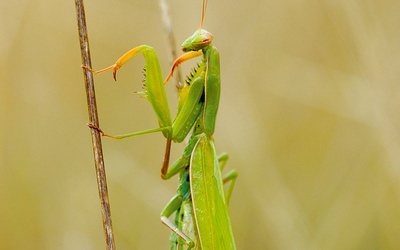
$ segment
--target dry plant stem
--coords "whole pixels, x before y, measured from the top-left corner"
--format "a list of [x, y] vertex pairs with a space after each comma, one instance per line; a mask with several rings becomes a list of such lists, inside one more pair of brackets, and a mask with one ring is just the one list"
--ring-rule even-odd
[[[112, 250], [116, 249], [113, 235], [111, 215], [106, 178], [105, 167], [103, 156], [101, 140], [101, 136], [98, 130], [92, 127], [99, 127], [94, 87], [93, 75], [88, 69], [83, 69], [89, 116], [89, 124], [93, 125], [90, 130], [91, 134], [94, 156], [98, 187], [98, 190], [101, 203], [103, 226], [106, 238], [107, 249]], [[85, 16], [83, 0], [75, 0], [76, 9], [81, 52], [82, 64], [90, 68], [91, 68], [91, 63], [89, 46]]]
[[[170, 62], [171, 66], [172, 64], [177, 57], [178, 57], [176, 47], [176, 43], [172, 28], [171, 17], [170, 19], [168, 4], [168, 0], [160, 0], [160, 5], [163, 23], [164, 23], [164, 27], [168, 41], [168, 46], [170, 50]], [[177, 80], [176, 85], [179, 86], [183, 83], [182, 79], [182, 75], [179, 67], [176, 71]]]

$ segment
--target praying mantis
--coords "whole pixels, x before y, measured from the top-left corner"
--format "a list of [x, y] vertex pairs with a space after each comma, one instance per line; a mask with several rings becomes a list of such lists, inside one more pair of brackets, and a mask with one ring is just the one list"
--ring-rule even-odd
[[[219, 53], [212, 43], [213, 38], [212, 34], [202, 28], [204, 19], [207, 0], [203, 0], [203, 4], [200, 28], [184, 41], [181, 48], [184, 54], [175, 60], [165, 81], [163, 81], [160, 65], [156, 54], [153, 48], [147, 45], [143, 45], [133, 48], [118, 59], [115, 64], [101, 70], [96, 71], [86, 68], [96, 74], [112, 70], [115, 81], [117, 71], [128, 61], [140, 53], [144, 56], [146, 62], [144, 91], [140, 92], [148, 99], [158, 119], [159, 127], [152, 129], [116, 136], [104, 133], [100, 128], [96, 128], [105, 136], [118, 139], [156, 132], [162, 132], [167, 140], [165, 153], [161, 171], [161, 178], [167, 179], [179, 174], [179, 185], [177, 193], [166, 206], [161, 213], [161, 221], [173, 231], [171, 238], [171, 249], [236, 249], [228, 208], [229, 201], [238, 173], [233, 169], [223, 178], [221, 172], [227, 161], [228, 155], [224, 153], [218, 156], [216, 151], [213, 137], [220, 97], [220, 64]], [[186, 60], [202, 56], [201, 61], [183, 84], [177, 86], [179, 96], [177, 117], [172, 121], [165, 89], [165, 85], [171, 78], [175, 69]], [[193, 131], [181, 157], [169, 167], [171, 141], [179, 143], [185, 139], [191, 130]], [[169, 218], [175, 212], [175, 218], [173, 223]], [[229, 183], [229, 186], [225, 192], [224, 183]]]

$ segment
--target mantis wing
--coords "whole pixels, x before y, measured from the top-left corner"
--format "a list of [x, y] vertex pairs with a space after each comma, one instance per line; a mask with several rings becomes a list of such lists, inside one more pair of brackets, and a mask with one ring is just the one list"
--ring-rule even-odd
[[208, 137], [203, 133], [198, 135], [199, 139], [192, 153], [190, 171], [190, 181], [193, 206], [201, 247], [201, 249], [236, 249], [234, 238], [224, 192], [222, 178], [215, 149], [213, 140]]

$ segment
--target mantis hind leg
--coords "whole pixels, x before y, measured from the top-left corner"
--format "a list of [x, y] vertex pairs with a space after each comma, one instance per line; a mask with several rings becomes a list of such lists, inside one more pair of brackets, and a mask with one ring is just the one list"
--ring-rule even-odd
[[[238, 176], [238, 173], [235, 169], [231, 170], [223, 176], [223, 183], [225, 184], [229, 183], [229, 185], [225, 196], [227, 204], [228, 206], [230, 201], [230, 200], [234, 187], [236, 180]], [[218, 156], [218, 160], [221, 171], [223, 170], [229, 158], [228, 154], [226, 153], [222, 153]]]
[[[170, 200], [161, 213], [161, 222], [173, 231], [170, 237], [171, 245], [171, 249], [182, 249], [185, 244], [187, 249], [191, 249], [195, 246], [196, 234], [196, 225], [193, 213], [192, 201], [190, 195], [190, 189], [189, 174], [188, 170], [183, 168], [188, 168], [188, 160], [184, 153], [177, 161], [172, 164], [171, 170], [174, 172], [180, 172], [180, 180], [176, 195]], [[168, 218], [175, 212], [175, 223]], [[172, 176], [163, 176], [169, 178]]]
[[[184, 207], [184, 203], [183, 199], [181, 195], [177, 194], [170, 201], [163, 210], [161, 214], [161, 219], [162, 223], [172, 230], [179, 238], [183, 240], [184, 244], [188, 246], [187, 250], [188, 249], [192, 249], [195, 245], [195, 242], [184, 233], [177, 225], [172, 222], [169, 218], [174, 212], [177, 212], [177, 216], [176, 221], [180, 222], [179, 221], [180, 213], [180, 209]], [[175, 244], [176, 246], [177, 241], [179, 245], [179, 240], [177, 240], [175, 236], [171, 238], [171, 244]], [[193, 221], [188, 224], [193, 224], [189, 226], [194, 226], [194, 221]]]

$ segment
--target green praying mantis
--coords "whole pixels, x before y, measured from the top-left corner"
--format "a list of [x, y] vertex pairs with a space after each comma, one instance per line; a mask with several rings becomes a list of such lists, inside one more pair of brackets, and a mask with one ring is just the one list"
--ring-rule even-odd
[[[140, 53], [144, 56], [146, 62], [144, 91], [140, 92], [148, 99], [158, 119], [159, 127], [152, 129], [116, 136], [107, 134], [98, 128], [102, 135], [118, 139], [156, 132], [162, 132], [167, 140], [165, 153], [161, 171], [161, 178], [167, 179], [179, 174], [179, 185], [177, 193], [166, 206], [161, 213], [161, 221], [173, 231], [171, 235], [171, 249], [236, 249], [228, 208], [229, 200], [238, 174], [234, 169], [222, 178], [221, 172], [228, 160], [228, 155], [224, 153], [218, 156], [215, 147], [213, 138], [220, 96], [220, 64], [219, 53], [212, 43], [213, 38], [212, 34], [202, 28], [206, 9], [207, 1], [203, 0], [203, 4], [200, 28], [184, 41], [181, 48], [184, 54], [175, 60], [166, 79], [163, 81], [161, 70], [157, 55], [152, 47], [144, 45], [133, 48], [118, 59], [115, 64], [98, 71], [89, 70], [96, 74], [112, 70], [115, 81], [117, 71], [128, 61]], [[172, 121], [165, 89], [165, 85], [173, 75], [175, 69], [182, 63], [190, 59], [202, 56], [201, 61], [183, 84], [177, 86], [179, 96], [177, 117]], [[171, 141], [179, 143], [185, 139], [191, 130], [193, 131], [181, 157], [169, 167]], [[174, 223], [168, 218], [175, 213]], [[227, 190], [223, 189], [225, 183], [229, 183]]]

